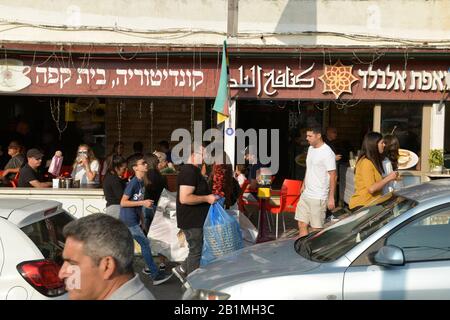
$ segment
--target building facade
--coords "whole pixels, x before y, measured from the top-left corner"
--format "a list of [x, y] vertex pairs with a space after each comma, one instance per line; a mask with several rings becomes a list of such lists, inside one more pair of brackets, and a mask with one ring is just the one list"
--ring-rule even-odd
[[[444, 114], [450, 83], [450, 23], [447, 18], [448, 1], [392, 1], [323, 0], [319, 1], [281, 0], [201, 1], [112, 1], [96, 4], [86, 1], [58, 1], [19, 1], [13, 4], [0, 0], [0, 35], [2, 60], [0, 64], [0, 99], [6, 110], [2, 125], [5, 129], [20, 115], [39, 120], [34, 129], [43, 132], [57, 130], [70, 158], [72, 144], [82, 141], [98, 144], [98, 153], [105, 155], [116, 140], [126, 142], [126, 153], [131, 153], [131, 144], [137, 140], [144, 141], [146, 151], [153, 150], [159, 140], [169, 140], [171, 132], [178, 127], [192, 130], [193, 120], [202, 120], [205, 129], [216, 125], [211, 110], [220, 77], [222, 41], [227, 38], [229, 49], [231, 98], [236, 102], [233, 115], [237, 127], [280, 129], [280, 176], [301, 178], [303, 168], [294, 162], [302, 150], [302, 129], [312, 125], [336, 127], [346, 153], [358, 153], [364, 133], [370, 130], [398, 134], [402, 148], [413, 151], [421, 158], [410, 174], [422, 177], [429, 171], [428, 158], [430, 149], [444, 149], [450, 152], [450, 139], [444, 139], [450, 118]], [[235, 26], [235, 33], [227, 36], [227, 24]]]

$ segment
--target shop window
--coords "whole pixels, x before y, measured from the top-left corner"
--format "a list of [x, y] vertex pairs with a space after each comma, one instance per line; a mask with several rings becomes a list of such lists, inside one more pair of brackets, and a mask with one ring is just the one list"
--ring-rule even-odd
[[[392, 133], [396, 135], [400, 143], [400, 148], [408, 150], [413, 152], [420, 157], [421, 155], [422, 116], [422, 104], [404, 103], [388, 103], [382, 104], [381, 117], [381, 130], [383, 135]], [[417, 165], [416, 167], [408, 168], [411, 170], [417, 169]]]

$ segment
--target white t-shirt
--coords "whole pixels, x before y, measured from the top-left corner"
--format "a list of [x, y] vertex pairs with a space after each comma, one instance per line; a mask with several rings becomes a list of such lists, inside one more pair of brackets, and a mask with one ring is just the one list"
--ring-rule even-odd
[[99, 163], [96, 159], [90, 163], [90, 167], [91, 171], [96, 173], [96, 175], [94, 179], [94, 181], [88, 181], [85, 168], [83, 165], [77, 164], [72, 172], [71, 176], [75, 180], [73, 181], [80, 180], [81, 185], [82, 184], [98, 184], [99, 182], [99, 173], [98, 175], [99, 168]]
[[244, 183], [246, 179], [245, 175], [241, 173], [242, 174], [239, 174], [236, 178], [236, 179], [241, 187], [242, 187], [242, 186]]
[[335, 155], [331, 148], [325, 143], [323, 145], [317, 148], [310, 146], [308, 150], [306, 161], [306, 165], [305, 188], [303, 194], [305, 197], [313, 199], [327, 200], [329, 191], [330, 180], [328, 171], [336, 170], [336, 162]]

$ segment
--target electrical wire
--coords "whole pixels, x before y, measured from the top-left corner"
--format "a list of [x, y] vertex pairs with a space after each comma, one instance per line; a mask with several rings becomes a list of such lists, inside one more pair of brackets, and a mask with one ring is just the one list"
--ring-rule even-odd
[[[33, 28], [49, 30], [77, 32], [88, 31], [103, 31], [112, 32], [129, 36], [138, 37], [147, 39], [162, 40], [178, 39], [197, 34], [206, 34], [226, 36], [226, 32], [204, 29], [182, 28], [148, 29], [134, 29], [115, 26], [114, 27], [94, 26], [89, 26], [73, 27], [65, 25], [58, 25], [38, 24], [14, 21], [9, 21], [4, 19], [0, 19], [0, 26], [12, 26], [5, 29], [0, 29], [0, 33], [20, 28]], [[450, 39], [416, 39], [363, 34], [325, 31], [300, 31], [298, 32], [268, 32], [263, 34], [264, 37], [292, 36], [296, 37], [301, 36], [319, 36], [317, 35], [339, 37], [361, 42], [384, 42], [399, 43], [405, 45], [430, 47], [440, 45], [450, 45]], [[236, 38], [247, 39], [261, 39], [261, 31], [257, 30], [246, 30], [248, 31], [238, 33]], [[156, 38], [155, 35], [161, 35]]]

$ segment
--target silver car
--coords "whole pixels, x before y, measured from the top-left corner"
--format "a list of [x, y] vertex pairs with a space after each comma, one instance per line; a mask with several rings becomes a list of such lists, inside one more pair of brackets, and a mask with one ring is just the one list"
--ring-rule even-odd
[[63, 262], [62, 255], [65, 240], [62, 233], [63, 227], [75, 218], [63, 209], [61, 203], [54, 201], [33, 199], [13, 199], [1, 198], [0, 203], [0, 300], [53, 299], [67, 299], [67, 295], [64, 282], [58, 276], [59, 269]]
[[257, 245], [237, 251], [193, 272], [187, 279], [183, 299], [249, 299], [253, 300], [298, 299], [450, 299], [450, 180], [438, 180], [407, 188], [392, 194], [388, 194], [380, 198], [370, 206], [364, 208], [320, 231], [299, 239], [285, 239]]

